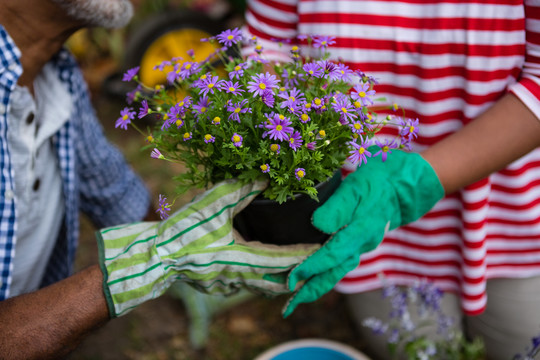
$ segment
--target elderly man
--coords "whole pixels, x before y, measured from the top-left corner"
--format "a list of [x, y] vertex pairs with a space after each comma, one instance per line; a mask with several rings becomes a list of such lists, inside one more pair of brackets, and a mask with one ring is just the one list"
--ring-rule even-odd
[[[186, 281], [207, 292], [226, 292], [245, 287], [272, 294], [287, 292], [284, 282], [287, 271], [305, 257], [307, 250], [298, 251], [245, 242], [237, 236], [233, 237], [232, 217], [265, 187], [265, 183], [243, 184], [233, 181], [219, 184], [163, 222], [134, 222], [143, 218], [149, 209], [149, 196], [143, 184], [124, 162], [120, 153], [105, 140], [91, 105], [83, 79], [72, 57], [62, 46], [71, 33], [85, 26], [121, 27], [130, 20], [133, 10], [129, 0], [1, 0], [0, 15], [0, 301], [0, 358], [57, 358], [70, 352], [88, 332], [115, 317], [126, 313], [143, 302], [161, 295], [176, 280]], [[70, 274], [77, 243], [79, 210], [85, 212], [99, 228], [120, 224], [128, 224], [101, 230], [98, 235], [101, 262], [74, 275]]]

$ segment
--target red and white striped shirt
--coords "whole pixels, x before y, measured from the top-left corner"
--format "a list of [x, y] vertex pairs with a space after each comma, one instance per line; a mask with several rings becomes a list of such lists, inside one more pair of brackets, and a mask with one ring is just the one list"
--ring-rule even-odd
[[[334, 58], [375, 78], [381, 83], [375, 87], [377, 94], [403, 107], [407, 116], [420, 119], [420, 134], [413, 147], [418, 152], [457, 130], [488, 108], [508, 91], [514, 92], [540, 119], [540, 0], [440, 0], [436, 1], [416, 0], [389, 1], [385, 0], [251, 0], [248, 6], [246, 31], [257, 36], [268, 54], [277, 58], [287, 57], [287, 53], [277, 47], [272, 38], [291, 39], [300, 34], [335, 36], [337, 41], [330, 49]], [[499, 277], [516, 278], [540, 275], [540, 149], [537, 149], [504, 169], [443, 199], [419, 221], [388, 233], [385, 239], [377, 249], [361, 256], [361, 264], [341, 281], [335, 289], [346, 293], [359, 292], [380, 288], [381, 284], [377, 274], [382, 273], [392, 282], [405, 285], [421, 277], [428, 277], [444, 290], [461, 294], [463, 310], [468, 314], [480, 314], [486, 306], [486, 279]]]

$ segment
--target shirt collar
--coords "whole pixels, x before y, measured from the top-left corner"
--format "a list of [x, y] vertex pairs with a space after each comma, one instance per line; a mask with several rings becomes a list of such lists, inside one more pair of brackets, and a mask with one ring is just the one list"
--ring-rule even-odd
[[10, 80], [15, 80], [11, 86], [15, 86], [16, 81], [22, 73], [22, 66], [20, 62], [21, 52], [3, 26], [0, 24], [0, 83], [4, 84]]

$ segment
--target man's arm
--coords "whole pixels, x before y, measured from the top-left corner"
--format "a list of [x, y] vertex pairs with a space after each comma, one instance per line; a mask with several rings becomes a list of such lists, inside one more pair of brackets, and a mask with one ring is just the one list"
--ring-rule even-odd
[[19, 296], [0, 302], [0, 359], [56, 359], [66, 355], [75, 348], [84, 337], [91, 331], [105, 324], [109, 318], [109, 313], [103, 293], [103, 275], [98, 265], [94, 265], [64, 280], [35, 292]]
[[451, 135], [424, 151], [422, 155], [431, 165], [437, 174], [446, 193], [451, 193], [465, 186], [483, 178], [494, 172], [503, 168], [511, 162], [528, 153], [540, 145], [540, 122], [528, 108], [514, 95], [510, 93], [502, 98], [492, 107], [461, 130]]

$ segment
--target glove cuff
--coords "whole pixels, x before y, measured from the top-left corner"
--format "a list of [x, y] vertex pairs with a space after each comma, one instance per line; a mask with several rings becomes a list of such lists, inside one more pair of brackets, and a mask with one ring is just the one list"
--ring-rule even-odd
[[104, 278], [103, 284], [104, 294], [109, 310], [110, 317], [115, 318], [127, 313], [139, 305], [162, 294], [166, 289], [164, 282], [165, 276], [161, 259], [158, 255], [155, 247], [156, 231], [156, 223], [145, 222], [98, 230], [96, 234], [99, 252], [99, 262]]

